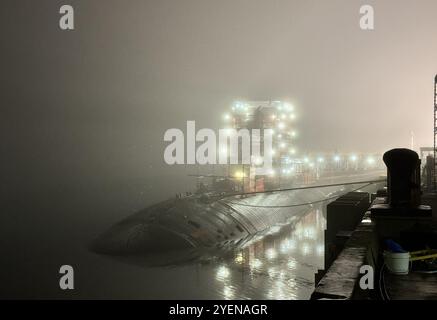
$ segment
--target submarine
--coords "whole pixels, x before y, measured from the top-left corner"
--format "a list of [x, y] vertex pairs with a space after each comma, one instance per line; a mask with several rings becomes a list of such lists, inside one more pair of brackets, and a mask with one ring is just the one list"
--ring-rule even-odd
[[274, 226], [286, 224], [303, 216], [312, 207], [317, 203], [326, 203], [348, 192], [360, 190], [375, 191], [384, 184], [381, 171], [373, 171], [359, 174], [321, 178], [310, 184], [300, 185], [306, 189], [294, 188], [288, 191], [284, 190], [277, 190], [235, 195], [231, 193], [208, 191], [178, 196], [153, 205], [125, 218], [111, 227], [96, 238], [91, 245], [91, 250], [96, 253], [117, 256], [139, 256], [181, 251], [189, 249], [208, 249], [231, 250], [243, 246], [256, 236]]

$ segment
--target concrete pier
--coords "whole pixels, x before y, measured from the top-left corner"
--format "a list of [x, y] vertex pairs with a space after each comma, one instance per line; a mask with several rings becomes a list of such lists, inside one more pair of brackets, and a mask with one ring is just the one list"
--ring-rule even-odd
[[[369, 210], [364, 215], [361, 221], [346, 242], [342, 250], [317, 285], [311, 299], [317, 300], [322, 299], [364, 300], [375, 299], [381, 299], [380, 293], [379, 272], [383, 263], [381, 252], [381, 241], [389, 237], [401, 242], [401, 231], [408, 230], [411, 226], [427, 224], [430, 230], [437, 230], [437, 222], [434, 211], [433, 217], [375, 217]], [[386, 298], [393, 300], [437, 300], [437, 274], [426, 274], [411, 272], [407, 275], [395, 275], [385, 270], [384, 275], [384, 287]], [[358, 283], [363, 275], [360, 272], [361, 266], [371, 266], [375, 272], [375, 286], [373, 290], [362, 290]], [[437, 201], [436, 194], [427, 194], [423, 197], [425, 203], [431, 205]], [[375, 198], [373, 205], [381, 204], [386, 202], [386, 198]]]

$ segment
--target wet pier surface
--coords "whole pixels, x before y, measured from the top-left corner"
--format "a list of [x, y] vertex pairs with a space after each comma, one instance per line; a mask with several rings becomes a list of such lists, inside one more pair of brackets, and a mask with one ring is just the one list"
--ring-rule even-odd
[[437, 274], [410, 273], [407, 275], [394, 275], [387, 272], [385, 276], [386, 293], [391, 300], [437, 300]]

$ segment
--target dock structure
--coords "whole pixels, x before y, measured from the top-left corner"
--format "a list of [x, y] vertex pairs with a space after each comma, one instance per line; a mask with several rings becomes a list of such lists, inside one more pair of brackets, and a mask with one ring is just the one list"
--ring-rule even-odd
[[[373, 267], [375, 271], [379, 269], [383, 259], [379, 253], [381, 249], [379, 242], [379, 235], [377, 231], [378, 220], [373, 218], [369, 209], [364, 215], [362, 220], [353, 232], [345, 244], [342, 251], [334, 261], [316, 287], [311, 299], [317, 300], [322, 299], [341, 299], [345, 300], [380, 299], [377, 286], [372, 290], [364, 290], [360, 288], [359, 281], [363, 275], [359, 270], [364, 266], [369, 265]], [[425, 274], [412, 272], [407, 275], [395, 275], [385, 272], [385, 288], [391, 300], [437, 300], [437, 274]], [[427, 194], [427, 203], [437, 202], [437, 195], [433, 195]], [[376, 204], [385, 202], [386, 198], [376, 198], [372, 204]], [[432, 222], [432, 226], [437, 226], [437, 218], [434, 214], [432, 220], [428, 219], [428, 222]], [[422, 223], [424, 218], [420, 218], [414, 223]], [[378, 273], [375, 272], [375, 282], [380, 281], [377, 277]]]
[[[437, 300], [437, 273], [427, 272], [417, 272], [423, 270], [411, 270], [407, 275], [400, 275], [389, 272], [385, 264], [383, 254], [385, 241], [389, 239], [401, 244], [408, 252], [437, 246], [437, 210], [431, 211], [431, 208], [437, 208], [437, 193], [428, 193], [421, 196], [419, 179], [416, 171], [420, 166], [420, 162], [413, 153], [408, 150], [393, 150], [385, 155], [385, 161], [388, 167], [388, 188], [379, 192], [374, 197], [372, 204], [364, 214], [354, 231], [350, 233], [347, 240], [338, 256], [332, 263], [325, 274], [317, 284], [311, 299], [374, 300], [416, 300], [420, 299], [431, 300]], [[365, 272], [369, 267], [374, 271], [372, 286], [363, 286], [361, 282]], [[399, 169], [412, 171], [403, 174], [399, 175]]]

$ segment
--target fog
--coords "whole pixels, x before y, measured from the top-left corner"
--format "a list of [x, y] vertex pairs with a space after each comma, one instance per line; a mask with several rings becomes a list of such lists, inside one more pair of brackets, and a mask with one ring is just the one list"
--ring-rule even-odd
[[[43, 1], [3, 0], [0, 12], [1, 51], [0, 178], [2, 210], [2, 243], [14, 244], [3, 249], [8, 253], [21, 251], [23, 256], [9, 256], [6, 270], [18, 278], [29, 261], [44, 268], [44, 256], [50, 255], [49, 247], [41, 248], [41, 244], [64, 241], [83, 243], [107, 226], [130, 213], [186, 189], [195, 183], [188, 175], [195, 170], [188, 166], [169, 166], [163, 161], [164, 133], [169, 128], [185, 128], [187, 120], [195, 120], [197, 126], [217, 129], [223, 127], [222, 115], [235, 100], [286, 100], [295, 105], [299, 135], [297, 146], [300, 151], [381, 152], [393, 147], [410, 147], [412, 131], [415, 138], [415, 148], [432, 145], [433, 81], [437, 68], [437, 43], [435, 39], [437, 2], [433, 0], [410, 1], [286, 0], [271, 1], [249, 0], [206, 1], [202, 0], [110, 1], [69, 1], [75, 10], [75, 31], [62, 31], [59, 27], [59, 1]], [[359, 7], [366, 2], [375, 8], [375, 31], [364, 31], [359, 28]], [[26, 251], [42, 253], [33, 259], [24, 255]], [[68, 228], [73, 235], [68, 237], [63, 234]]]

